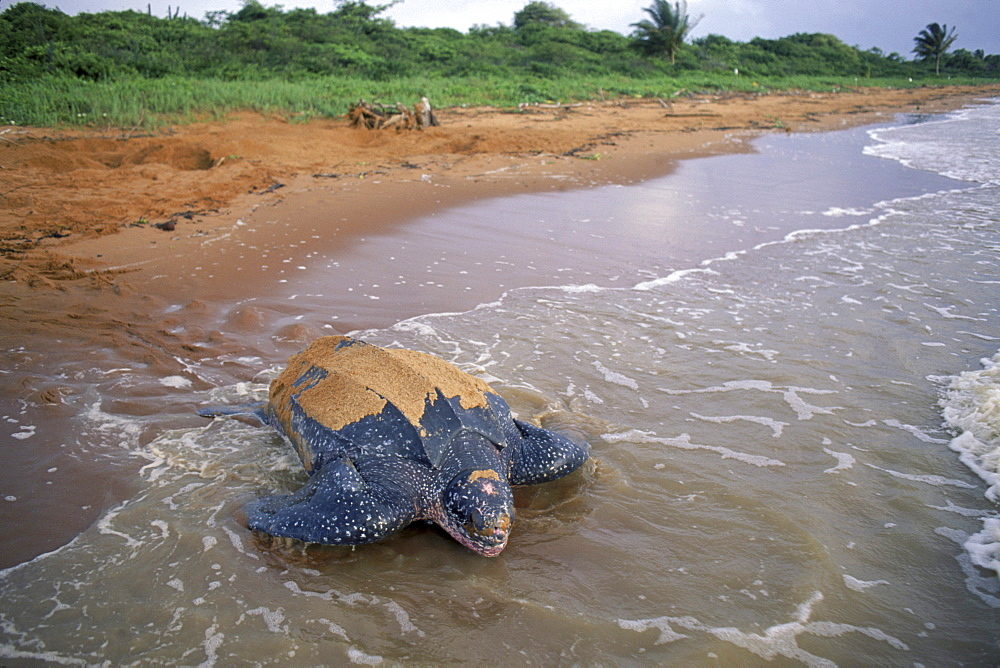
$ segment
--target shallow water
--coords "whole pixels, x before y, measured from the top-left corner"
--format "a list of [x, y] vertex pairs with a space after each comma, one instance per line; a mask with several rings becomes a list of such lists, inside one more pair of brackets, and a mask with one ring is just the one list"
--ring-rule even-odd
[[[644, 184], [491, 201], [415, 220], [404, 232], [367, 238], [343, 256], [277, 249], [266, 295], [234, 306], [178, 300], [122, 326], [142, 345], [91, 347], [84, 362], [66, 351], [59, 371], [47, 376], [30, 341], [9, 353], [8, 375], [34, 373], [5, 415], [8, 462], [35, 444], [53, 460], [39, 465], [58, 489], [62, 472], [115, 471], [128, 483], [105, 492], [108, 509], [66, 546], [0, 573], [0, 655], [6, 662], [231, 664], [239, 663], [757, 663], [778, 658], [812, 665], [993, 663], [1000, 657], [1000, 521], [996, 508], [1000, 443], [1000, 312], [999, 104], [938, 118], [903, 118], [897, 127], [761, 138], [754, 153], [687, 161], [671, 176]], [[201, 424], [189, 415], [197, 404], [258, 398], [300, 336], [358, 327], [370, 342], [432, 351], [493, 383], [519, 414], [591, 443], [593, 460], [584, 470], [556, 483], [517, 491], [518, 516], [508, 549], [497, 559], [478, 558], [431, 527], [411, 527], [389, 541], [356, 549], [264, 546], [239, 525], [239, 507], [251, 497], [298, 486], [304, 477], [292, 452], [273, 435], [232, 420]], [[496, 275], [497, 300], [470, 310], [462, 294], [487, 270]], [[385, 269], [411, 246], [434, 247], [445, 250], [396, 273]], [[397, 323], [381, 320], [400, 302], [447, 315], [422, 315]], [[3, 509], [12, 518], [34, 497], [10, 487]], [[447, 242], [458, 234], [484, 240], [479, 248], [452, 255]], [[60, 421], [74, 425], [75, 437], [54, 445], [47, 430]], [[65, 403], [50, 407], [36, 395], [54, 387], [67, 387]]]

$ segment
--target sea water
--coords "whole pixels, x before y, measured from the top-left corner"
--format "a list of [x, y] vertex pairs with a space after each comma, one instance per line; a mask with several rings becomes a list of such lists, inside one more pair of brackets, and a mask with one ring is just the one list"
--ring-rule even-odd
[[[233, 665], [446, 663], [535, 664], [755, 664], [776, 659], [808, 665], [993, 664], [1000, 658], [1000, 312], [1000, 104], [983, 104], [943, 117], [910, 117], [875, 129], [755, 141], [756, 154], [707, 159], [670, 177], [616, 192], [615, 213], [581, 202], [595, 191], [547, 196], [548, 210], [500, 201], [483, 206], [546, 219], [567, 211], [569, 222], [640, 226], [645, 239], [622, 257], [596, 257], [586, 280], [509, 290], [498, 300], [465, 312], [422, 316], [357, 334], [374, 343], [432, 351], [494, 384], [520, 415], [589, 443], [593, 460], [578, 473], [555, 483], [519, 490], [512, 542], [498, 559], [478, 558], [432, 528], [415, 526], [384, 542], [355, 549], [265, 545], [240, 524], [240, 506], [256, 496], [296, 488], [304, 478], [293, 452], [274, 435], [231, 419], [169, 428], [117, 412], [101, 391], [81, 396], [79, 457], [129, 458], [137, 472], [134, 492], [63, 547], [0, 573], [0, 656], [4, 663]], [[283, 361], [219, 344], [217, 356], [190, 361], [180, 350], [175, 373], [132, 365], [102, 370], [106, 392], [123, 387], [181, 405], [257, 400]], [[336, 303], [297, 298], [297, 315], [320, 330], [333, 328]], [[894, 169], [891, 199], [873, 200], [878, 187], [849, 178], [855, 164], [868, 175]], [[7, 420], [16, 440], [30, 443], [40, 429], [27, 410]], [[692, 171], [718, 180], [699, 194], [680, 186]], [[320, 295], [320, 267], [288, 293]], [[801, 183], [778, 169], [800, 160]], [[748, 170], [743, 178], [721, 178], [726, 169]], [[716, 244], [684, 242], [711, 233]]]

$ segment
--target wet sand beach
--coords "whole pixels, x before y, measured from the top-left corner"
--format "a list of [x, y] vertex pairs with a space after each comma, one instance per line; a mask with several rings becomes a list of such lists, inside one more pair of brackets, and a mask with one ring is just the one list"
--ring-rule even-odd
[[[987, 486], [991, 432], [997, 336], [996, 175], [996, 87], [636, 100], [557, 108], [441, 110], [442, 127], [420, 133], [353, 131], [340, 119], [299, 125], [248, 114], [141, 135], [127, 130], [3, 128], [0, 169], [0, 321], [0, 657], [10, 662], [223, 664], [273, 660], [359, 664], [512, 662], [741, 664], [781, 657], [812, 665], [915, 662], [929, 665], [996, 662], [1000, 586], [991, 565], [1000, 525]], [[318, 336], [350, 333], [383, 347], [430, 351], [492, 385], [520, 417], [590, 444], [592, 459], [559, 482], [516, 489], [512, 539], [500, 558], [484, 560], [430, 526], [413, 525], [390, 539], [358, 549], [269, 545], [241, 525], [241, 508], [254, 497], [297, 489], [305, 478], [301, 464], [276, 435], [233, 420], [198, 418], [197, 407], [259, 400], [288, 358]]]
[[[247, 113], [225, 120], [170, 127], [153, 134], [106, 128], [71, 130], [7, 127], [0, 151], [0, 241], [5, 252], [0, 263], [0, 312], [5, 373], [0, 374], [2, 414], [13, 419], [38, 410], [46, 421], [31, 441], [7, 441], [2, 477], [5, 495], [19, 501], [0, 526], [3, 567], [59, 547], [129, 493], [137, 461], [89, 461], [85, 455], [66, 456], [89, 385], [83, 367], [110, 363], [112, 357], [145, 366], [164, 377], [176, 377], [188, 358], [205, 358], [243, 348], [264, 363], [279, 363], [316, 336], [390, 325], [418, 314], [469, 310], [519, 286], [586, 283], [628, 272], [628, 257], [646, 242], [642, 233], [561, 228], [559, 232], [454, 217], [435, 224], [441, 212], [487, 198], [634, 183], [670, 172], [680, 159], [750, 151], [749, 139], [762, 133], [818, 131], [889, 120], [898, 112], [938, 113], [997, 91], [989, 88], [922, 88], [749, 96], [704, 96], [669, 101], [629, 100], [553, 108], [441, 110], [442, 126], [421, 132], [355, 130], [340, 119], [299, 124]], [[311, 296], [285, 294], [289, 278], [319, 256], [335, 258], [330, 291], [312, 298], [314, 309], [328, 303], [331, 318], [324, 328], [300, 323], [299, 308]], [[104, 410], [151, 417], [163, 408], [159, 392], [137, 397], [127, 395], [105, 399]], [[165, 413], [158, 427], [191, 421]], [[689, 243], [707, 248], [719, 240], [700, 236]], [[250, 365], [236, 376], [251, 378], [259, 369]]]

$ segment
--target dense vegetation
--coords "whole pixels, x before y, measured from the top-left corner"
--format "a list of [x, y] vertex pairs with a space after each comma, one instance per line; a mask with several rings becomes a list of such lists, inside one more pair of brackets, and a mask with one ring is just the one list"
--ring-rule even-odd
[[934, 75], [934, 63], [910, 61], [875, 49], [863, 51], [827, 34], [798, 34], [775, 40], [756, 39], [744, 44], [714, 34], [680, 46], [675, 64], [644, 49], [639, 37], [584, 29], [555, 7], [534, 1], [515, 15], [512, 25], [477, 26], [464, 33], [450, 29], [400, 28], [382, 15], [388, 5], [369, 5], [359, 0], [339, 0], [336, 10], [322, 15], [312, 9], [283, 10], [250, 0], [237, 12], [210, 12], [204, 20], [177, 16], [161, 18], [134, 11], [71, 15], [24, 1], [0, 13], [0, 118], [25, 123], [91, 122], [101, 118], [117, 124], [150, 121], [153, 116], [207, 113], [242, 107], [308, 115], [340, 113], [359, 96], [411, 100], [425, 93], [439, 104], [482, 103], [509, 105], [523, 102], [595, 98], [599, 95], [671, 95], [682, 89], [825, 87], [893, 81], [937, 82], [946, 77], [997, 79], [1000, 56], [958, 50], [941, 58], [941, 77]]

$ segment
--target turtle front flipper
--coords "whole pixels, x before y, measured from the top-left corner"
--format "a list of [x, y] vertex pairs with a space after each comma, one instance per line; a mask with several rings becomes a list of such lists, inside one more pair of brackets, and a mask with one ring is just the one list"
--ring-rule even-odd
[[363, 457], [353, 461], [345, 457], [327, 462], [304, 486], [292, 494], [266, 497], [248, 504], [246, 510], [249, 528], [272, 535], [293, 538], [301, 541], [334, 545], [350, 545], [374, 542], [393, 534], [417, 518], [424, 503], [426, 486], [431, 476], [429, 471], [418, 463], [396, 457], [384, 458]]
[[519, 420], [513, 420], [522, 438], [510, 448], [511, 465], [510, 484], [515, 485], [536, 484], [551, 481], [569, 474], [581, 466], [588, 458], [588, 448], [556, 433]]

